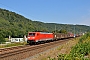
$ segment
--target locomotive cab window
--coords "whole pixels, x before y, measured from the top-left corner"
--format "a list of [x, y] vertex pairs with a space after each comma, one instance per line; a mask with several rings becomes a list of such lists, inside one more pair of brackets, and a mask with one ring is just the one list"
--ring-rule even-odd
[[35, 33], [29, 33], [29, 36], [35, 36]]
[[38, 33], [37, 36], [39, 35]]

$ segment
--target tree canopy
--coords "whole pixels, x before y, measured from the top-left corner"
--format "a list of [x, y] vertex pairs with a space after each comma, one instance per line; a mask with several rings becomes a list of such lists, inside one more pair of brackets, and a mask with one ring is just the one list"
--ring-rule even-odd
[[[90, 31], [90, 26], [82, 25], [75, 25], [71, 24], [73, 25], [68, 24], [64, 24], [50, 23], [46, 23], [38, 21], [34, 21], [30, 19], [26, 18], [23, 16], [11, 11], [5, 9], [1, 9], [0, 7], [0, 34], [4, 37], [8, 37], [9, 35], [13, 37], [24, 37], [22, 36], [27, 35], [28, 32], [35, 31], [44, 31], [51, 32], [55, 31], [55, 29], [60, 32], [70, 32], [74, 33], [74, 27], [75, 29], [75, 33], [84, 32]], [[56, 29], [55, 27], [56, 25]]]

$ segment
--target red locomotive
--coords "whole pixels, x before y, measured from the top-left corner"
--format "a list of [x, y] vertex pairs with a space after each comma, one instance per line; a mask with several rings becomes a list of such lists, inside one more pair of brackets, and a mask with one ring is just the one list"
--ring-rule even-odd
[[27, 43], [31, 44], [34, 43], [40, 42], [43, 41], [56, 40], [64, 38], [69, 38], [75, 36], [73, 34], [69, 34], [59, 33], [52, 33], [40, 32], [29, 32], [28, 35], [27, 39]]
[[28, 38], [27, 43], [31, 44], [37, 42], [50, 40], [53, 40], [54, 36], [53, 37], [53, 33], [40, 32], [30, 32], [29, 31], [28, 36], [27, 40]]

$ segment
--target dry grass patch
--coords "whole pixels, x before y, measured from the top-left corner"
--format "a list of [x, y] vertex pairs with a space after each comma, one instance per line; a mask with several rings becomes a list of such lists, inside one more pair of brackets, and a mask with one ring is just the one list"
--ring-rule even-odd
[[71, 40], [66, 43], [52, 49], [50, 49], [36, 56], [38, 58], [35, 58], [35, 57], [30, 60], [50, 60], [48, 59], [53, 58], [57, 59], [57, 56], [60, 54], [69, 54], [72, 47], [76, 45], [79, 40], [79, 38], [74, 38], [76, 39]]

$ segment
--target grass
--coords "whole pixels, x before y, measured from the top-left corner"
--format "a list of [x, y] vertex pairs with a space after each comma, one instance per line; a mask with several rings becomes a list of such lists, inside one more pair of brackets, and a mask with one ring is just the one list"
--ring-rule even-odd
[[[90, 60], [90, 33], [88, 33], [86, 34], [80, 38], [77, 44], [71, 48], [70, 53], [68, 54], [66, 53], [62, 54], [64, 53], [59, 54], [57, 59], [51, 58], [48, 60]], [[66, 48], [68, 51], [69, 45], [67, 43], [66, 46], [63, 48]], [[68, 43], [71, 45], [73, 43]], [[67, 49], [67, 47], [68, 47], [68, 48]]]
[[20, 42], [16, 43], [12, 43], [1, 45], [0, 44], [0, 48], [3, 48], [15, 46], [26, 45], [28, 43], [24, 42], [22, 43]]
[[6, 38], [5, 37], [5, 41], [8, 41], [10, 39]]
[[[43, 53], [45, 54], [40, 54], [40, 55], [36, 57], [38, 58], [33, 58], [30, 60], [58, 60], [58, 56], [57, 58], [58, 55], [66, 56], [66, 54], [69, 54], [71, 50], [71, 48], [77, 44], [79, 40], [79, 38], [74, 38], [76, 39], [71, 40], [66, 43], [61, 45], [54, 49], [48, 50], [45, 52]], [[64, 51], [65, 54], [63, 54]], [[68, 51], [67, 52], [67, 50], [68, 50]]]

